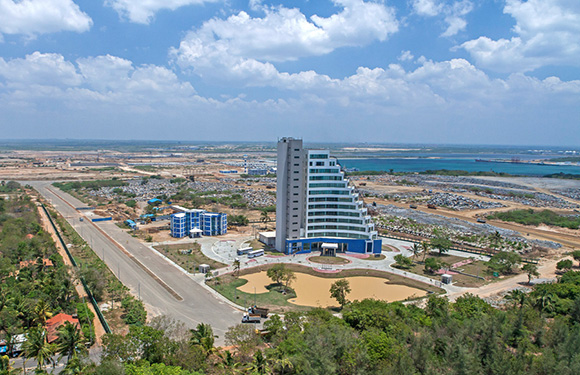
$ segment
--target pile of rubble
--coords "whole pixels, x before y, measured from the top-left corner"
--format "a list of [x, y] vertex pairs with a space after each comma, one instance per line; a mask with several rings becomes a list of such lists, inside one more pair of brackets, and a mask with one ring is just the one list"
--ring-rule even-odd
[[469, 198], [459, 195], [447, 193], [436, 193], [426, 202], [429, 204], [447, 207], [456, 210], [490, 209], [493, 208], [505, 207], [506, 206], [498, 202], [493, 202], [483, 201], [475, 199]]

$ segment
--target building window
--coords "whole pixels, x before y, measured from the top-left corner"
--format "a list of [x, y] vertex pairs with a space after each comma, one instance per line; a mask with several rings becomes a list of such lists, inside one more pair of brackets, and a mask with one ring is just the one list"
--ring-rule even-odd
[[295, 159], [299, 159], [301, 157], [299, 156], [294, 156]]
[[294, 189], [295, 187], [295, 189], [300, 187], [298, 186], [293, 186]]
[[294, 215], [291, 217], [298, 217], [298, 215]]
[[298, 167], [300, 165], [301, 164], [296, 163], [296, 164], [293, 165]]
[[324, 166], [324, 162], [316, 162], [316, 166]]
[[299, 179], [297, 178], [295, 178], [294, 181], [299, 181]]

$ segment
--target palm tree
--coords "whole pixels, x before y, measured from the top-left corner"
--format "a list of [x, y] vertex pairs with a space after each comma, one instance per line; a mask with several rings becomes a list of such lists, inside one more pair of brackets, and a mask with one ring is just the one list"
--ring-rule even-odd
[[27, 341], [23, 345], [25, 356], [29, 358], [35, 358], [37, 362], [37, 369], [42, 370], [45, 364], [50, 363], [55, 353], [55, 345], [47, 343], [47, 331], [43, 328], [32, 328], [27, 335]]
[[220, 361], [218, 365], [221, 369], [227, 370], [227, 373], [230, 374], [241, 373], [242, 368], [239, 368], [243, 365], [239, 362], [237, 362], [229, 350], [225, 350], [224, 352], [218, 352], [217, 355]]
[[11, 363], [10, 365], [9, 357], [5, 355], [1, 356], [0, 357], [0, 374], [5, 375], [13, 375], [20, 374], [20, 370], [12, 368]]
[[280, 358], [272, 360], [271, 361], [272, 364], [274, 369], [279, 369], [279, 371], [275, 373], [285, 374], [286, 370], [287, 369], [292, 370], [294, 367], [293, 363], [288, 358], [284, 357], [285, 358]]
[[424, 241], [422, 241], [420, 245], [423, 251], [423, 260], [422, 260], [424, 263], [426, 255], [429, 251], [430, 247], [430, 244], [428, 242]]
[[239, 259], [236, 258], [233, 264], [234, 268], [234, 274], [237, 276], [235, 277], [239, 277], [239, 273], [241, 264]]
[[57, 352], [62, 356], [67, 356], [67, 365], [71, 358], [76, 358], [78, 354], [86, 351], [85, 341], [81, 334], [80, 330], [74, 325], [67, 321], [63, 326], [59, 327], [58, 334], [57, 332], [58, 337], [56, 343]]
[[525, 303], [527, 295], [526, 293], [519, 289], [515, 289], [510, 291], [509, 291], [507, 295], [504, 298], [509, 301], [510, 301], [515, 305], [519, 304], [521, 310], [522, 308]]
[[199, 323], [195, 329], [191, 329], [192, 336], [190, 339], [190, 345], [200, 345], [208, 355], [214, 349], [214, 345], [215, 337], [211, 325], [202, 323]]
[[263, 375], [271, 372], [266, 359], [263, 355], [262, 351], [258, 349], [254, 356], [254, 359], [250, 366], [249, 370], [250, 370], [252, 374], [256, 374]]
[[263, 224], [264, 222], [265, 229], [267, 228], [267, 224], [270, 220], [268, 213], [268, 211], [264, 210], [263, 209], [260, 216], [260, 220]]
[[420, 253], [421, 249], [421, 247], [416, 243], [415, 242], [411, 248], [411, 250], [413, 254], [413, 261], [415, 260], [416, 256]]
[[89, 367], [94, 366], [93, 362], [88, 361], [88, 363], [84, 361], [79, 357], [73, 357], [67, 364], [63, 370], [60, 374], [65, 375], [81, 375], [86, 373]]
[[36, 323], [42, 326], [46, 325], [46, 320], [51, 317], [52, 317], [52, 313], [50, 312], [51, 308], [49, 304], [43, 299], [40, 299], [35, 306], [33, 311]]

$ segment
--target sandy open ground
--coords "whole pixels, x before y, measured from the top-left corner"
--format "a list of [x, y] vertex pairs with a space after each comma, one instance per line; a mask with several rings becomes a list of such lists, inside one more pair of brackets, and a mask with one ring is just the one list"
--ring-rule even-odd
[[[387, 279], [372, 277], [361, 276], [359, 277], [346, 277], [350, 284], [351, 291], [348, 295], [348, 300], [361, 300], [367, 298], [373, 298], [390, 302], [394, 301], [403, 300], [410, 297], [421, 297], [426, 295], [426, 291], [402, 285], [387, 284]], [[298, 297], [288, 301], [297, 305], [319, 307], [326, 307], [337, 306], [336, 300], [330, 297], [330, 287], [338, 279], [334, 278], [323, 278], [297, 272], [295, 272], [296, 280], [291, 285]], [[247, 293], [254, 293], [254, 287], [256, 293], [265, 293], [269, 291], [264, 287], [273, 282], [268, 278], [265, 271], [241, 277], [249, 282], [237, 289]]]

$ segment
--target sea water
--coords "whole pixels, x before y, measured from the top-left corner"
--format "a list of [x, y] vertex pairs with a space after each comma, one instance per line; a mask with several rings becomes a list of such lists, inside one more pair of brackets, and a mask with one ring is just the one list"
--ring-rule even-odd
[[527, 163], [485, 162], [475, 162], [476, 158], [447, 158], [443, 157], [433, 158], [377, 158], [355, 159], [339, 159], [340, 164], [345, 168], [351, 169], [355, 168], [361, 171], [388, 171], [393, 170], [393, 172], [423, 172], [427, 170], [461, 170], [471, 172], [488, 172], [505, 173], [513, 175], [522, 175], [541, 176], [555, 173], [580, 174], [580, 166], [564, 165], [542, 165]]

